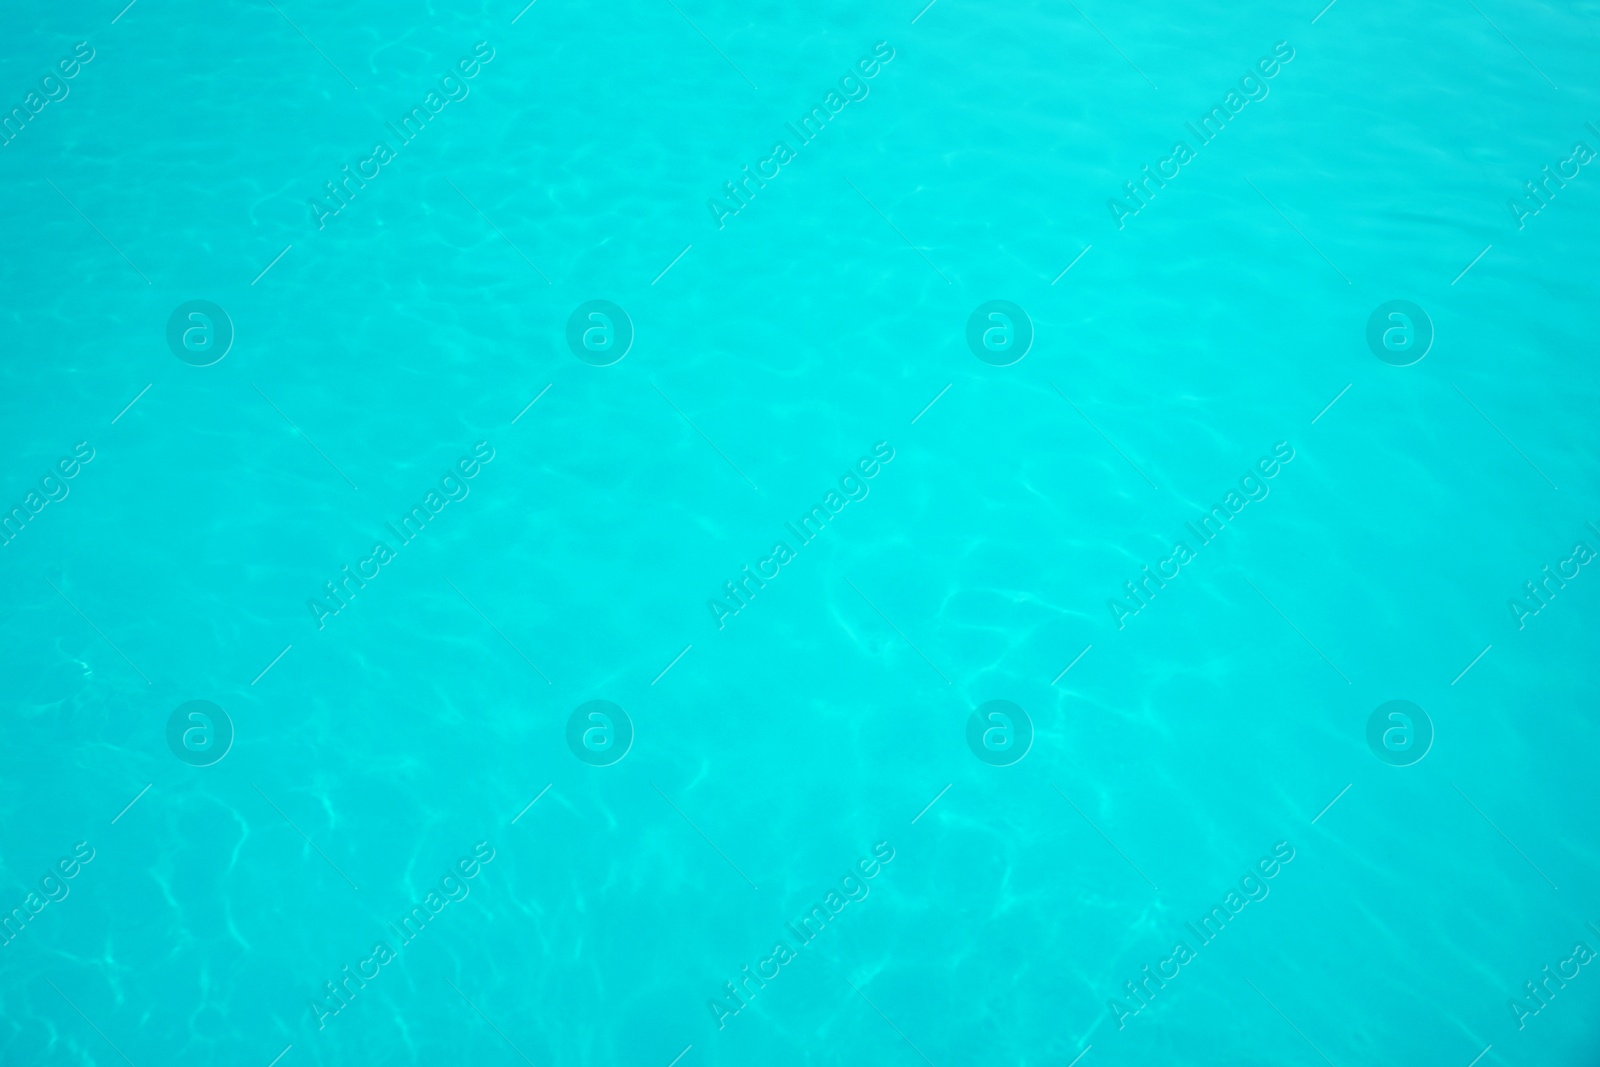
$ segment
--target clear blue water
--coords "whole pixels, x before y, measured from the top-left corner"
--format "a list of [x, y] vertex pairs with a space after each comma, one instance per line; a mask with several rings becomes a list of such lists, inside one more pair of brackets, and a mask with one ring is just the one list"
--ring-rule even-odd
[[[1597, 491], [1596, 261], [1600, 146], [1600, 6], [1493, 2], [1118, 5], [574, 3], [96, 3], [5, 11], [0, 100], [12, 118], [0, 156], [0, 504], [11, 521], [0, 556], [0, 802], [0, 1062], [19, 1065], [298, 1064], [1049, 1064], [1590, 1064], [1600, 1049], [1600, 869], [1594, 804]], [[1033, 336], [1021, 360], [968, 347], [968, 317], [997, 299], [1023, 309]], [[1397, 352], [1367, 343], [1368, 317], [1391, 300], [1422, 309], [1390, 321]], [[969, 720], [992, 700], [1015, 704], [1022, 721]], [[605, 320], [569, 317], [595, 299], [622, 309]], [[1368, 722], [1395, 699], [1409, 718]]]

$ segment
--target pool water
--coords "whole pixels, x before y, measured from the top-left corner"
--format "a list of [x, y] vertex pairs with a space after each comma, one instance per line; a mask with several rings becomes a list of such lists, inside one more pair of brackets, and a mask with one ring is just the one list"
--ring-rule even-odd
[[0, 668], [7, 743], [0, 747], [0, 1062], [19, 1065], [750, 1064], [1580, 1065], [1600, 1050], [1600, 853], [1594, 800], [1600, 532], [1596, 264], [1600, 227], [1600, 6], [1488, 1], [1398, 4], [844, 4], [257, 2], [206, 8], [99, 0], [3, 15], [0, 257]]

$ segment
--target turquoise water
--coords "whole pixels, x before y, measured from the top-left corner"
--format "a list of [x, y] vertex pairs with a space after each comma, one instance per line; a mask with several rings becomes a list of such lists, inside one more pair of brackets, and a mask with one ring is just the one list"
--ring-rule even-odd
[[1593, 794], [1600, 498], [1595, 478], [1600, 6], [1516, 3], [1120, 6], [1101, 3], [844, 5], [247, 3], [208, 9], [120, 0], [4, 14], [0, 364], [4, 745], [0, 747], [0, 1061], [9, 1064], [1006, 1064], [1586, 1064], [1600, 1051], [1600, 865]]

